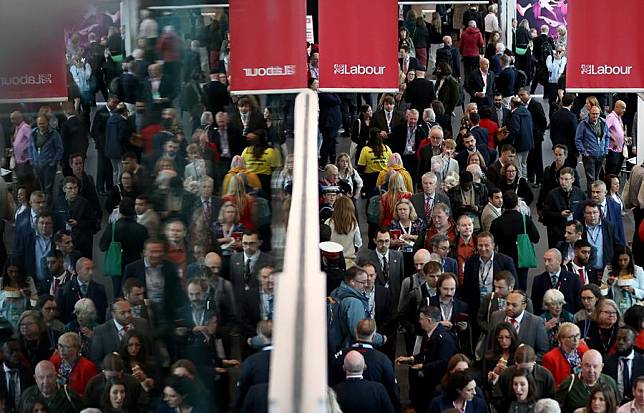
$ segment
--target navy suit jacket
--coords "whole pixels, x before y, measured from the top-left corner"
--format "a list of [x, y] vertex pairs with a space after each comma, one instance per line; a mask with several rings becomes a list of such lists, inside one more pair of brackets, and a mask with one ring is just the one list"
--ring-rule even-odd
[[477, 126], [470, 129], [470, 133], [475, 137], [477, 146], [479, 145], [483, 145], [487, 146], [489, 137], [489, 133], [488, 129], [480, 126]]
[[382, 383], [356, 378], [349, 378], [333, 387], [336, 393], [338, 402], [343, 412], [378, 412], [383, 413], [394, 412], [393, 406]]
[[562, 268], [559, 277], [558, 284], [553, 287], [549, 274], [546, 272], [542, 273], [534, 278], [532, 288], [532, 299], [536, 315], [539, 315], [545, 311], [543, 308], [543, 297], [546, 291], [553, 288], [558, 289], [564, 296], [565, 302], [564, 309], [573, 314], [577, 312], [580, 307], [579, 298], [581, 286], [579, 276], [569, 272]]
[[[17, 245], [16, 245], [14, 253], [16, 259], [21, 265], [26, 274], [32, 276], [37, 283], [43, 281], [37, 278], [36, 269], [36, 235], [35, 231], [29, 230], [19, 236], [16, 234]], [[50, 255], [55, 250], [55, 246], [52, 235], [50, 238]], [[44, 262], [46, 257], [42, 257], [44, 267], [46, 272], [46, 263]]]
[[[633, 360], [631, 362], [631, 368], [630, 375], [631, 383], [633, 383], [635, 378], [642, 376], [644, 376], [644, 356], [635, 351]], [[618, 363], [620, 363], [619, 357], [616, 353], [605, 358], [604, 373], [611, 377], [617, 382], [618, 380]], [[628, 400], [633, 400], [632, 388], [628, 385], [628, 389], [624, 388], [624, 398]]]
[[456, 274], [458, 274], [458, 264], [456, 260], [456, 259], [450, 257], [446, 257], [444, 258], [443, 267], [443, 272], [450, 272]]
[[[480, 261], [480, 256], [475, 254], [465, 262], [463, 284], [458, 293], [459, 297], [468, 304], [469, 312], [473, 320], [478, 312], [481, 298], [480, 293], [479, 273]], [[515, 279], [515, 285], [518, 285], [518, 279], [515, 265], [511, 258], [501, 253], [495, 252], [493, 258], [493, 264], [492, 277], [501, 271], [506, 270], [511, 272]]]
[[[624, 228], [620, 205], [611, 198], [606, 198], [606, 207], [607, 211], [604, 211], [604, 219], [614, 226], [616, 242], [621, 245], [626, 245], [626, 242]], [[574, 218], [580, 222], [584, 222], [583, 212], [585, 204], [581, 203], [576, 206], [574, 213]]]
[[[459, 315], [463, 314], [467, 314], [468, 310], [467, 304], [455, 297], [453, 301], [453, 306], [451, 316], [449, 320], [440, 320], [443, 321], [450, 321], [455, 324], [459, 319]], [[430, 298], [429, 301], [430, 306], [433, 306], [440, 309], [439, 300], [439, 296], [437, 295]], [[443, 318], [443, 316], [440, 317]]]
[[[490, 161], [493, 160], [489, 150], [487, 146], [487, 139], [485, 145], [479, 144], [476, 145], [477, 151], [481, 153], [486, 165], [490, 165]], [[455, 159], [456, 159], [459, 165], [460, 170], [463, 171], [467, 166], [467, 160], [469, 156], [469, 152], [464, 148], [458, 155]]]
[[581, 237], [591, 244], [591, 258], [595, 256], [595, 259], [591, 259], [588, 265], [589, 268], [599, 269], [596, 265], [596, 256], [601, 253], [603, 254], [603, 267], [611, 263], [614, 253], [614, 248], [616, 244], [615, 231], [613, 224], [604, 220], [601, 221], [602, 227], [602, 251], [597, 251], [596, 247], [588, 237], [586, 225], [584, 225], [584, 229]]

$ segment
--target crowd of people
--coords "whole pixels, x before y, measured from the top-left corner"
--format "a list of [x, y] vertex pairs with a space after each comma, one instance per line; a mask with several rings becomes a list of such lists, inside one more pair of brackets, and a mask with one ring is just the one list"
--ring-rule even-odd
[[[633, 123], [626, 111], [629, 96], [569, 94], [565, 91], [566, 29], [562, 25], [552, 39], [547, 26], [531, 30], [526, 20], [514, 25], [511, 50], [502, 44], [496, 3], [481, 12], [477, 6], [438, 6], [430, 21], [410, 9], [399, 26], [400, 93], [375, 95], [319, 93], [319, 169], [320, 229], [320, 263], [327, 275], [328, 349], [328, 358], [329, 412], [563, 412], [612, 413], [644, 410], [644, 281], [642, 235], [644, 165], [624, 165], [636, 152], [626, 126]], [[282, 260], [280, 234], [288, 224], [295, 163], [286, 143], [293, 106], [291, 97], [236, 96], [229, 91], [230, 40], [226, 16], [214, 21], [186, 40], [169, 25], [160, 32], [154, 16], [144, 9], [136, 49], [128, 56], [117, 26], [105, 36], [89, 32], [86, 44], [73, 35], [68, 45], [69, 101], [58, 107], [42, 106], [34, 116], [25, 109], [10, 112], [11, 175], [0, 181], [1, 259], [4, 263], [0, 282], [1, 412], [61, 412], [267, 412], [275, 285]], [[309, 50], [309, 88], [318, 91], [320, 47], [312, 44]], [[544, 168], [542, 153], [549, 134], [554, 161]], [[635, 223], [632, 245], [623, 222], [632, 211]], [[96, 150], [96, 175], [86, 170], [92, 143]], [[409, 404], [395, 378], [407, 374]], [[340, 137], [347, 137], [347, 151], [335, 153]], [[542, 258], [535, 253], [536, 245], [548, 245]], [[532, 96], [542, 85], [544, 101]]]

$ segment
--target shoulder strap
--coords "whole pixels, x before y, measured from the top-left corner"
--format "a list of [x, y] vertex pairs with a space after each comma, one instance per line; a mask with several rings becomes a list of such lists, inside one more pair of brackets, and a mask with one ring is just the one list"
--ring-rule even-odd
[[110, 241], [114, 242], [115, 241], [116, 225], [117, 221], [116, 221], [112, 223], [112, 240]]
[[575, 376], [574, 372], [571, 376], [571, 380], [570, 384], [568, 388], [568, 393], [570, 392], [572, 388], [575, 381]]
[[523, 224], [524, 234], [527, 234], [526, 223], [526, 218], [524, 214], [520, 214], [522, 215]]

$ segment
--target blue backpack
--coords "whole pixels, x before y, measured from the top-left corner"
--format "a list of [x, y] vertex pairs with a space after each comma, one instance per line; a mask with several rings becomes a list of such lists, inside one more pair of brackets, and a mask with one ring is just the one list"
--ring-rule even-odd
[[341, 299], [333, 294], [326, 297], [327, 315], [327, 332], [328, 354], [333, 355], [342, 349], [345, 341], [345, 334], [343, 331], [341, 319]]

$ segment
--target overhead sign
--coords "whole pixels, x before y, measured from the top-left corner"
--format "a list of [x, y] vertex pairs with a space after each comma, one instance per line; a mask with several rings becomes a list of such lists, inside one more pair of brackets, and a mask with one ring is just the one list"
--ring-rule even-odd
[[[568, 58], [566, 72], [566, 82], [567, 90], [574, 92], [617, 91], [631, 92], [644, 91], [644, 50], [636, 39], [641, 39], [640, 18], [642, 7], [642, 0], [620, 0], [618, 8], [615, 3], [602, 0], [571, 0], [568, 4]], [[610, 27], [619, 27], [619, 30], [612, 30], [610, 36], [595, 35], [589, 28]]]

